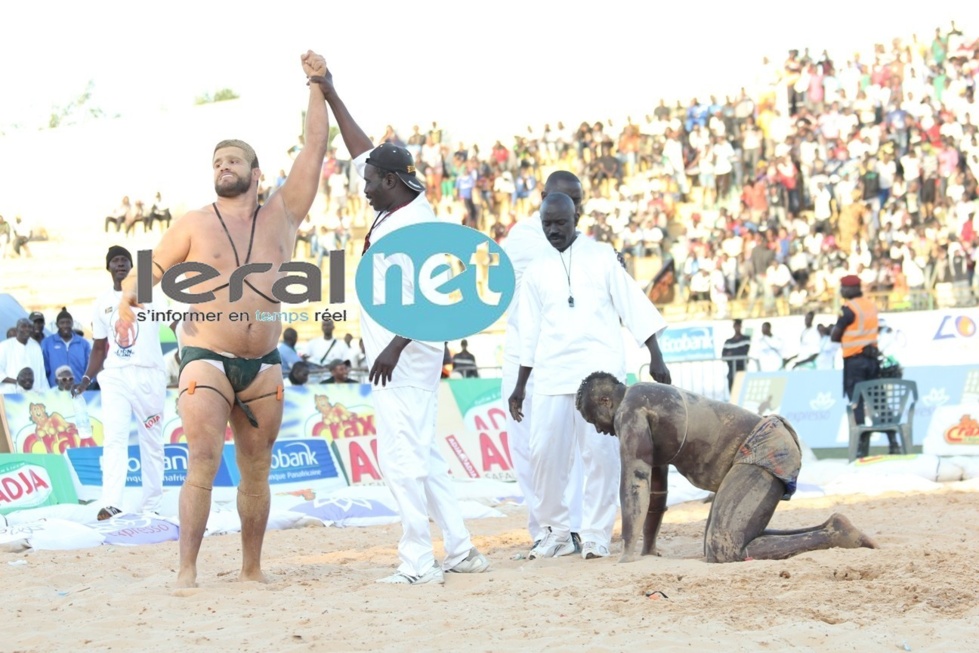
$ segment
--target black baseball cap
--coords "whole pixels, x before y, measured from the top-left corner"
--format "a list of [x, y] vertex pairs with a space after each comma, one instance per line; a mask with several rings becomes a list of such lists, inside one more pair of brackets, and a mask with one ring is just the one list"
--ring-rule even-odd
[[44, 321], [45, 319], [43, 314], [38, 311], [34, 311], [29, 314], [28, 319], [32, 322], [39, 321]]
[[425, 185], [416, 177], [414, 162], [411, 154], [405, 149], [389, 143], [385, 143], [371, 151], [366, 163], [384, 171], [395, 173], [404, 184], [414, 191], [421, 192], [425, 191]]

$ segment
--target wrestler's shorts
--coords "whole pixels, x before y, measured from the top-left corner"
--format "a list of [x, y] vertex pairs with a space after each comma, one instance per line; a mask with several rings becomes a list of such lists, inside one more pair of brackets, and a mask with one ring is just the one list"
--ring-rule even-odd
[[788, 501], [797, 489], [797, 481], [801, 466], [801, 449], [796, 433], [787, 420], [777, 415], [771, 415], [766, 417], [753, 429], [739, 449], [733, 463], [749, 464], [765, 469], [784, 483], [786, 490], [781, 499]]
[[250, 385], [264, 367], [281, 363], [281, 358], [277, 348], [258, 359], [249, 359], [225, 356], [205, 348], [190, 346], [186, 346], [181, 349], [180, 370], [181, 374], [185, 365], [194, 360], [201, 360], [216, 361], [222, 364], [224, 372], [236, 394], [242, 391]]

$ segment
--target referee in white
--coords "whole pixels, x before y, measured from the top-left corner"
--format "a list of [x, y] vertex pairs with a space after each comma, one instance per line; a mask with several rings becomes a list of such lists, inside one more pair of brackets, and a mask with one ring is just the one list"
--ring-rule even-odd
[[528, 378], [534, 372], [533, 411], [530, 427], [530, 453], [533, 469], [535, 511], [545, 536], [531, 551], [529, 558], [555, 557], [575, 553], [565, 492], [575, 449], [581, 452], [585, 481], [582, 514], [582, 555], [586, 560], [608, 556], [618, 503], [620, 461], [618, 440], [600, 434], [575, 410], [575, 395], [582, 380], [601, 366], [625, 383], [625, 354], [619, 320], [650, 353], [650, 373], [658, 383], [672, 382], [655, 337], [666, 328], [666, 323], [639, 286], [620, 265], [611, 246], [580, 237], [575, 228], [575, 205], [564, 193], [550, 193], [541, 204], [541, 224], [552, 249], [532, 262], [523, 274], [519, 308], [520, 334], [520, 368], [515, 389], [508, 400], [513, 419], [521, 420]]
[[[132, 417], [135, 413], [139, 438], [141, 475], [143, 490], [141, 510], [145, 512], [157, 512], [162, 498], [164, 463], [163, 414], [168, 379], [166, 375], [159, 335], [160, 322], [137, 319], [129, 329], [117, 328], [118, 309], [122, 295], [121, 284], [133, 266], [131, 252], [120, 246], [111, 246], [106, 255], [106, 268], [113, 279], [113, 289], [99, 296], [94, 305], [92, 326], [94, 343], [86, 372], [72, 394], [84, 392], [97, 374], [101, 391], [102, 418], [104, 439], [102, 463], [103, 479], [99, 520], [106, 520], [121, 512], [129, 461], [129, 439]], [[140, 309], [134, 309], [138, 315], [153, 311], [166, 311], [166, 306], [147, 303]]]

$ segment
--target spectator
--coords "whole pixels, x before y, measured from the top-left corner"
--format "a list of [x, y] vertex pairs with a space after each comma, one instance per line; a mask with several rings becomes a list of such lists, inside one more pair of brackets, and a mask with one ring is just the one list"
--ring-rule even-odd
[[91, 345], [88, 340], [80, 336], [73, 331], [74, 319], [64, 306], [56, 317], [57, 332], [44, 338], [41, 343], [41, 347], [48, 381], [50, 387], [57, 387], [57, 369], [64, 365], [69, 366], [75, 378], [80, 379], [85, 373], [91, 353]]
[[285, 376], [288, 376], [289, 372], [294, 364], [304, 360], [304, 356], [299, 354], [296, 350], [296, 346], [298, 339], [298, 334], [296, 330], [288, 326], [282, 333], [282, 342], [277, 346], [282, 360], [282, 369]]
[[40, 345], [46, 337], [44, 332], [45, 328], [45, 319], [43, 313], [36, 311], [32, 311], [28, 317], [32, 325], [32, 329], [30, 337]]
[[15, 335], [0, 343], [0, 389], [7, 391], [15, 389], [18, 384], [18, 378], [24, 368], [30, 368], [33, 376], [32, 383], [35, 389], [43, 391], [49, 388], [45, 371], [44, 357], [40, 345], [31, 338], [32, 324], [27, 318], [17, 320]]
[[295, 387], [303, 386], [307, 384], [309, 377], [309, 365], [303, 361], [297, 361], [292, 366], [289, 373], [286, 378], [287, 385]]
[[323, 383], [332, 384], [352, 384], [357, 382], [349, 378], [349, 374], [351, 366], [351, 361], [335, 359], [329, 363], [328, 368], [330, 372], [330, 377], [326, 379]]
[[461, 350], [452, 357], [452, 369], [463, 378], [479, 378], [478, 367], [474, 355], [468, 351], [468, 341], [464, 339], [460, 342]]
[[763, 322], [761, 329], [761, 335], [756, 342], [751, 346], [754, 353], [753, 357], [758, 360], [760, 371], [765, 372], [777, 371], [784, 368], [785, 363], [784, 346], [782, 340], [772, 333], [770, 322]]

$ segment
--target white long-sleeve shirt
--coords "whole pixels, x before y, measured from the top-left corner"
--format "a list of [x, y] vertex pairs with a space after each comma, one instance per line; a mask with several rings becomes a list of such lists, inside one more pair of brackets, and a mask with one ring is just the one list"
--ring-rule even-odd
[[[43, 391], [49, 389], [41, 346], [32, 338], [28, 338], [26, 344], [21, 344], [14, 336], [0, 342], [0, 380], [8, 377], [15, 380], [22, 369], [30, 367], [34, 374], [34, 390]], [[17, 391], [17, 385], [9, 383], [0, 383], [0, 392]]]
[[[520, 340], [520, 365], [533, 368], [535, 381], [534, 393], [550, 395], [574, 394], [585, 377], [596, 371], [607, 371], [624, 382], [626, 378], [625, 348], [620, 331], [620, 320], [640, 346], [651, 336], [666, 330], [666, 322], [638, 285], [620, 265], [613, 249], [607, 245], [580, 236], [561, 254], [549, 244], [527, 267], [522, 277], [519, 308]], [[569, 296], [574, 298], [574, 306], [569, 306]]]
[[505, 365], [519, 366], [520, 356], [519, 301], [523, 274], [532, 261], [543, 253], [553, 249], [543, 232], [539, 213], [517, 222], [510, 230], [502, 247], [513, 267], [515, 278], [515, 287], [507, 317], [503, 357]]

